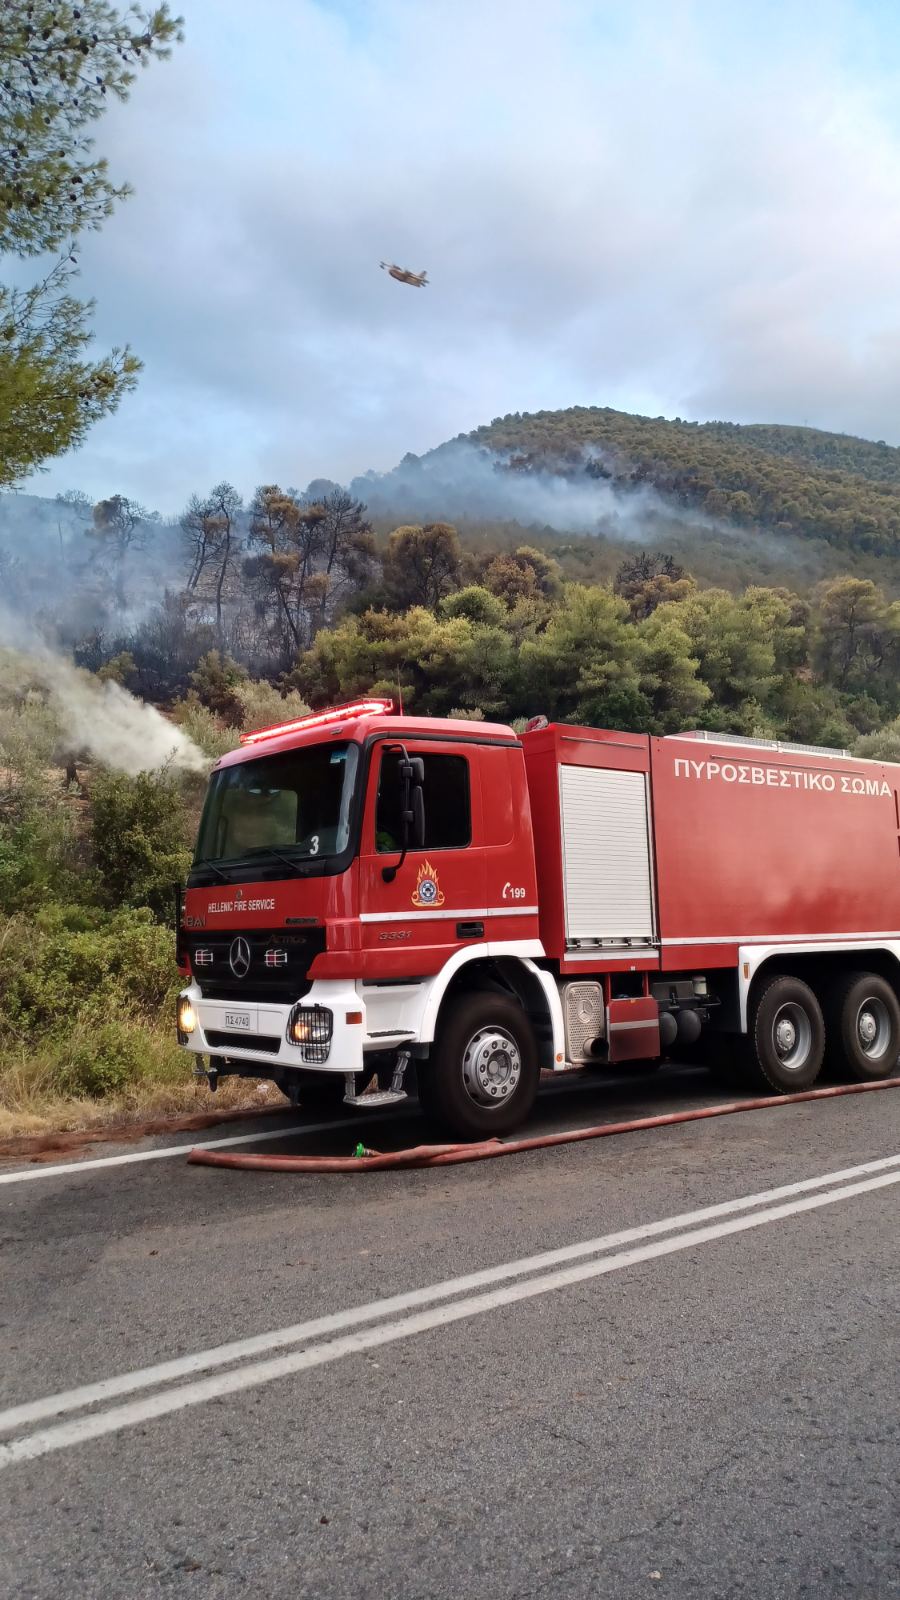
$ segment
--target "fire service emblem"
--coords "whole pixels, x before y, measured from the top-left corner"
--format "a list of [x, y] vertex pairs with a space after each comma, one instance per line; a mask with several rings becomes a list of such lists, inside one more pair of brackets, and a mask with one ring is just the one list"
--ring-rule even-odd
[[415, 890], [411, 898], [414, 906], [418, 909], [431, 909], [443, 905], [445, 897], [441, 891], [437, 873], [428, 860], [421, 864], [418, 874]]

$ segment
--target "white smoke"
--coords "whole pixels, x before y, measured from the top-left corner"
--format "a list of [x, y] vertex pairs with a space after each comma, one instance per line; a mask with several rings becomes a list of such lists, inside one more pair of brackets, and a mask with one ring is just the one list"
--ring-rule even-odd
[[521, 470], [511, 465], [509, 456], [462, 438], [441, 446], [422, 457], [408, 456], [389, 473], [370, 473], [352, 480], [351, 492], [363, 500], [373, 514], [420, 519], [454, 520], [466, 517], [516, 522], [526, 527], [547, 527], [561, 533], [601, 534], [615, 540], [643, 540], [662, 524], [695, 531], [722, 531], [716, 521], [698, 508], [684, 508], [649, 487], [614, 478], [615, 466], [607, 475], [594, 475], [593, 468], [608, 466], [603, 452], [588, 445], [575, 460], [561, 460], [556, 470]]
[[168, 767], [187, 772], [205, 772], [211, 764], [191, 738], [157, 710], [112, 681], [100, 681], [54, 652], [26, 626], [0, 607], [0, 648], [4, 681], [22, 689], [40, 686], [46, 693], [59, 721], [61, 752], [75, 756], [83, 752], [113, 769], [132, 775]]

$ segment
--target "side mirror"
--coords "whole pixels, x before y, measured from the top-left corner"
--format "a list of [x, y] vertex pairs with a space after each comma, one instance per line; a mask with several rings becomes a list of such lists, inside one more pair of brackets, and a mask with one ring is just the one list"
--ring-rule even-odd
[[382, 877], [385, 882], [392, 882], [403, 864], [410, 847], [417, 849], [424, 847], [425, 833], [425, 817], [423, 789], [425, 774], [423, 757], [410, 757], [403, 745], [385, 748], [397, 749], [401, 757], [397, 769], [401, 790], [401, 804], [402, 834], [400, 858], [396, 866], [385, 866], [382, 870]]

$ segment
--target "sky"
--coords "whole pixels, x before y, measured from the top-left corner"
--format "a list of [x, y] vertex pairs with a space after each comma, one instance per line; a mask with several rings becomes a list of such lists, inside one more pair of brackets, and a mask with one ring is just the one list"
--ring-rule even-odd
[[[186, 40], [169, 62], [147, 68], [126, 107], [114, 107], [97, 128], [97, 148], [136, 193], [80, 250], [80, 293], [95, 298], [97, 348], [129, 344], [145, 362], [139, 388], [80, 447], [24, 486], [36, 493], [126, 494], [169, 515], [225, 477], [247, 495], [263, 481], [293, 486], [381, 469], [508, 412], [593, 404], [653, 415], [801, 423], [900, 442], [900, 7], [864, 0], [316, 0], [184, 0]], [[407, 288], [378, 270], [382, 258], [430, 274], [427, 289]]]

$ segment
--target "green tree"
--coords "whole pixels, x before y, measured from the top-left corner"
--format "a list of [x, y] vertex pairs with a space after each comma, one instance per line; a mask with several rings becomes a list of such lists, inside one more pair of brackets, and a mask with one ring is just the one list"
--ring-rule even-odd
[[638, 556], [629, 558], [622, 562], [615, 575], [614, 592], [627, 601], [634, 621], [647, 617], [661, 604], [682, 600], [695, 591], [696, 585], [694, 581], [669, 553], [659, 552], [651, 555], [642, 550]]
[[85, 130], [103, 115], [111, 98], [126, 100], [135, 78], [135, 69], [170, 54], [170, 45], [181, 38], [181, 18], [173, 18], [167, 3], [144, 11], [137, 4], [120, 13], [104, 0], [33, 0], [26, 4], [12, 0], [0, 14], [0, 148], [4, 157], [0, 175], [0, 252], [34, 255], [55, 251], [86, 228], [99, 226], [129, 189], [112, 183], [106, 160], [97, 158]]
[[835, 580], [819, 591], [819, 618], [818, 663], [826, 679], [842, 691], [855, 683], [862, 685], [894, 658], [897, 648], [900, 607], [888, 605], [882, 592], [874, 582], [846, 576]]
[[443, 617], [466, 617], [471, 622], [499, 626], [505, 622], [507, 616], [506, 609], [501, 599], [486, 588], [473, 584], [465, 587], [450, 595], [441, 602], [439, 614]]
[[121, 13], [103, 0], [10, 0], [0, 10], [0, 254], [27, 257], [57, 252], [58, 264], [35, 286], [23, 290], [0, 286], [0, 487], [9, 486], [47, 459], [79, 443], [93, 422], [114, 409], [135, 382], [140, 363], [125, 348], [98, 360], [87, 358], [92, 304], [76, 299], [67, 288], [77, 266], [71, 244], [84, 229], [98, 227], [129, 189], [113, 182], [87, 131], [113, 99], [126, 100], [138, 67], [169, 54], [172, 43], [181, 38], [181, 23], [165, 4], [144, 12], [137, 5]]
[[652, 719], [650, 731], [657, 733], [677, 732], [698, 722], [711, 698], [711, 689], [699, 677], [699, 660], [692, 652], [691, 640], [680, 624], [678, 607], [673, 604], [655, 609], [635, 630], [641, 646], [639, 662], [640, 686], [651, 707]]
[[780, 680], [776, 653], [775, 620], [786, 623], [790, 610], [785, 600], [763, 604], [758, 595], [772, 592], [750, 590], [738, 599], [723, 590], [710, 589], [700, 592], [676, 604], [661, 606], [654, 615], [673, 619], [689, 638], [691, 655], [697, 658], [699, 676], [711, 692], [711, 721], [715, 727], [750, 734], [758, 730], [760, 707], [765, 705]]
[[569, 585], [545, 629], [522, 644], [520, 655], [525, 712], [603, 726], [641, 728], [649, 725], [653, 711], [640, 683], [640, 644], [636, 631], [628, 625], [627, 604], [602, 587]]
[[458, 533], [454, 527], [446, 523], [400, 526], [390, 535], [384, 560], [385, 587], [394, 607], [399, 611], [419, 605], [434, 611], [445, 596], [460, 587], [460, 575], [462, 555]]
[[345, 617], [335, 628], [318, 633], [314, 646], [301, 657], [290, 681], [316, 705], [370, 692], [395, 696], [402, 690], [405, 708], [421, 713], [445, 716], [453, 709], [482, 709], [487, 716], [505, 714], [512, 695], [516, 671], [515, 646], [506, 628], [460, 615], [439, 618], [422, 606], [401, 615], [375, 610]]
[[522, 546], [511, 552], [503, 551], [485, 560], [482, 568], [480, 580], [484, 587], [513, 608], [518, 601], [541, 598], [549, 602], [558, 598], [561, 592], [561, 575], [558, 563], [545, 553], [531, 547]]
[[135, 386], [141, 363], [127, 350], [114, 349], [99, 360], [88, 359], [86, 351], [92, 337], [89, 324], [91, 306], [74, 298], [64, 289], [70, 273], [58, 268], [42, 283], [24, 292], [0, 286], [0, 488], [10, 487], [49, 458], [80, 444], [92, 425], [117, 407], [123, 395]]

